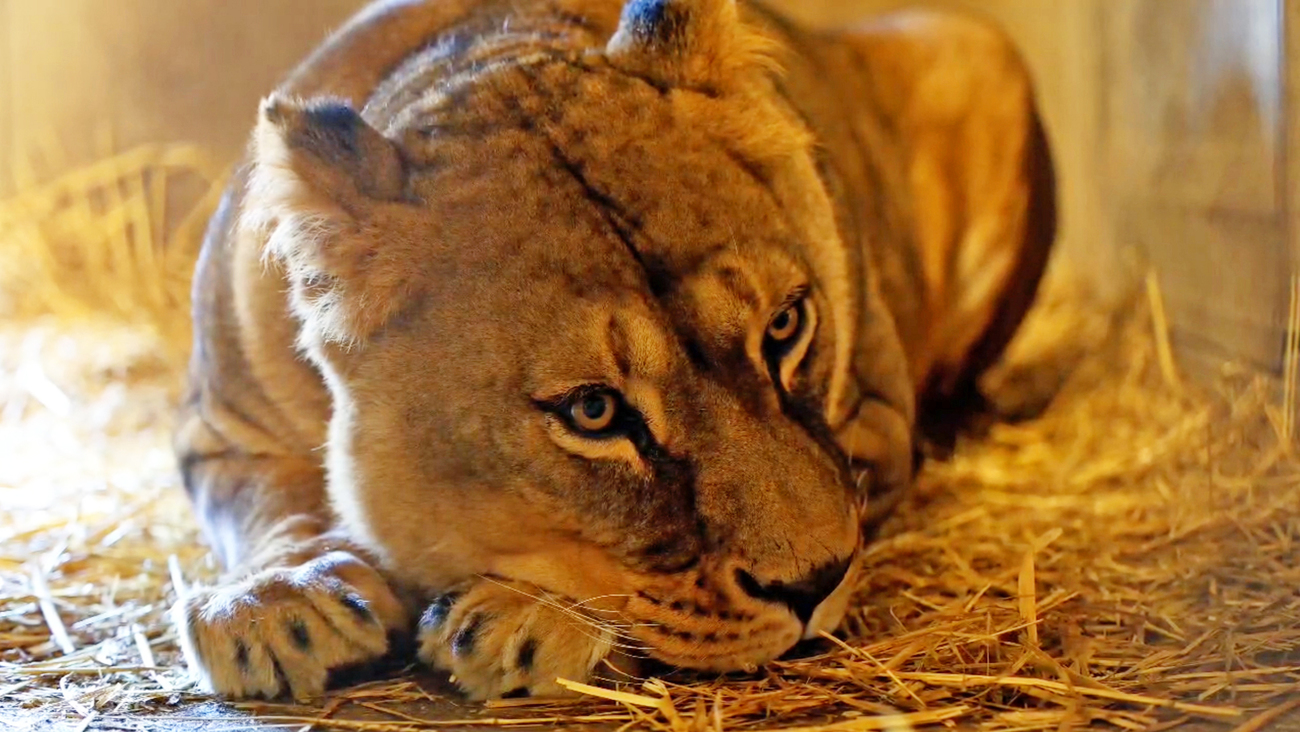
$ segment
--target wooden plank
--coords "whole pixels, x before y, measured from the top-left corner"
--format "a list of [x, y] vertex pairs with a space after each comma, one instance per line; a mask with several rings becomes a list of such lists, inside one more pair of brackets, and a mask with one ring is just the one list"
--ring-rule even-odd
[[1154, 0], [1119, 0], [1104, 17], [1103, 46], [1108, 57], [1104, 100], [1107, 152], [1113, 166], [1114, 195], [1124, 200], [1136, 194], [1161, 203], [1267, 214], [1277, 212], [1280, 195], [1281, 91], [1280, 0], [1187, 0], [1178, 4]]
[[1288, 260], [1281, 219], [1272, 215], [1235, 214], [1192, 207], [1158, 206], [1145, 201], [1117, 208], [1119, 244], [1143, 251], [1159, 274], [1167, 312], [1176, 344], [1187, 358], [1223, 357], [1242, 360], [1262, 369], [1275, 370], [1280, 366], [1282, 337], [1289, 287]]
[[1285, 103], [1283, 109], [1285, 131], [1282, 140], [1283, 149], [1282, 154], [1283, 200], [1285, 232], [1290, 259], [1289, 270], [1292, 274], [1300, 274], [1300, 0], [1284, 0], [1284, 47], [1283, 70]]
[[10, 0], [0, 0], [0, 198], [12, 190], [11, 172], [13, 147], [12, 134], [12, 116], [15, 112], [15, 105], [11, 96], [11, 86], [14, 69], [13, 59], [10, 52], [10, 36], [15, 32], [10, 17], [9, 6]]
[[[1292, 278], [1300, 274], [1300, 205], [1297, 198], [1300, 193], [1300, 0], [1283, 0], [1283, 107], [1284, 133], [1282, 138], [1281, 170], [1283, 194], [1283, 235], [1288, 256], [1287, 271]], [[1280, 329], [1282, 337], [1280, 367], [1283, 385], [1287, 382], [1286, 366], [1294, 366], [1287, 357], [1288, 345], [1294, 336], [1285, 325]], [[1292, 425], [1297, 416], [1294, 412], [1295, 404], [1286, 404], [1287, 389], [1280, 385], [1278, 402], [1283, 410], [1293, 410], [1283, 419], [1290, 418]], [[1289, 300], [1282, 323], [1290, 323], [1290, 308], [1296, 305]], [[1291, 298], [1296, 295], [1292, 289]]]
[[1171, 328], [1186, 357], [1199, 357], [1195, 350], [1240, 358], [1272, 371], [1279, 368], [1290, 262], [1285, 232], [1283, 152], [1281, 0], [1186, 0], [1177, 4], [1157, 0], [1113, 0], [1103, 20], [1103, 145], [1099, 148], [1106, 159], [1106, 196], [1112, 201], [1117, 245], [1133, 245], [1157, 270], [1167, 297]]

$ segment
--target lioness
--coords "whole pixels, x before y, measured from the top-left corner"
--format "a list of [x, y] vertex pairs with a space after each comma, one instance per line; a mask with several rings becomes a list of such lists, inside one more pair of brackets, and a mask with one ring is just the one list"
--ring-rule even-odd
[[212, 222], [196, 269], [191, 389], [176, 442], [185, 483], [229, 578], [183, 597], [174, 611], [188, 658], [211, 690], [231, 696], [321, 693], [331, 671], [384, 657], [393, 638], [414, 631], [421, 660], [448, 671], [470, 697], [560, 693], [557, 677], [584, 680], [643, 655], [673, 666], [720, 671], [756, 667], [841, 620], [856, 580], [855, 556], [913, 475], [916, 410], [965, 393], [1002, 351], [1032, 301], [1055, 233], [1053, 176], [1027, 70], [1005, 35], [979, 20], [922, 11], [889, 16], [847, 33], [802, 31], [761, 7], [724, 0], [466, 0], [390, 0], [370, 6], [328, 41], [262, 104], [249, 157]]

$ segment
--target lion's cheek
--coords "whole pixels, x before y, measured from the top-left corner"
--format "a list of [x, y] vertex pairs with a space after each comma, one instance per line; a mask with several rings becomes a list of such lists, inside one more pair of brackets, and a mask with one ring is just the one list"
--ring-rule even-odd
[[566, 531], [555, 514], [506, 491], [486, 486], [439, 485], [394, 465], [377, 465], [355, 459], [342, 449], [329, 455], [329, 490], [334, 509], [344, 530], [377, 555], [385, 571], [410, 586], [428, 590], [447, 590], [480, 574], [525, 581], [574, 598], [627, 591], [625, 572], [608, 553]]

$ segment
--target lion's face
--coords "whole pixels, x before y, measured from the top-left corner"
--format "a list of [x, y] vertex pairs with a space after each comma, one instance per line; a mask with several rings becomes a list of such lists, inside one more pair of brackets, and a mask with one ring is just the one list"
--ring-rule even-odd
[[[336, 401], [327, 455], [331, 493], [347, 525], [372, 545], [394, 576], [440, 592], [481, 574], [521, 581], [618, 620], [660, 661], [721, 671], [761, 663], [841, 619], [858, 542], [861, 498], [830, 428], [852, 329], [844, 310], [849, 266], [839, 260], [830, 206], [796, 123], [754, 94], [668, 90], [608, 59], [554, 57], [504, 65], [439, 95], [428, 93], [391, 115], [376, 101], [366, 120], [338, 104], [268, 105], [258, 140], [262, 199], [280, 201], [270, 250], [289, 274], [306, 347], [324, 371]], [[748, 125], [761, 127], [750, 140], [735, 136]]]

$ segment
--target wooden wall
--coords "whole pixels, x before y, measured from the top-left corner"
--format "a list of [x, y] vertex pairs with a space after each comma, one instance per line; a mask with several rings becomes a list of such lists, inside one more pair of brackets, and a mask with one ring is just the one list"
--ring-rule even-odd
[[1285, 77], [1281, 0], [1180, 0], [1181, 13], [1168, 13], [1168, 2], [1123, 0], [1102, 16], [1100, 47], [1107, 50], [1103, 75], [1100, 124], [1105, 158], [1102, 203], [1108, 206], [1114, 244], [1142, 250], [1161, 273], [1178, 339], [1188, 352], [1206, 356], [1237, 355], [1269, 368], [1280, 366], [1290, 272], [1295, 269], [1285, 224], [1293, 205], [1286, 195], [1286, 124], [1283, 106]]
[[334, 27], [361, 5], [360, 0], [0, 0], [0, 190], [12, 182], [5, 173], [17, 160], [32, 156], [43, 160], [52, 146], [63, 149], [69, 158], [62, 165], [82, 163], [103, 152], [100, 137], [109, 132], [119, 147], [146, 142], [171, 141], [198, 142], [233, 160], [243, 148], [260, 97]]
[[[1115, 293], [1125, 283], [1118, 273], [1149, 262], [1159, 273], [1176, 341], [1185, 358], [1207, 365], [1234, 357], [1268, 369], [1280, 368], [1290, 273], [1300, 248], [1291, 243], [1297, 214], [1295, 186], [1300, 184], [1300, 167], [1288, 150], [1300, 150], [1300, 117], [1286, 112], [1288, 70], [1283, 21], [1284, 4], [1294, 18], [1300, 17], [1299, 0], [1029, 0], [928, 0], [927, 4], [986, 14], [998, 20], [1017, 38], [1035, 73], [1062, 180], [1062, 262]], [[798, 6], [798, 13], [817, 22], [848, 23], [863, 9], [884, 9], [912, 4], [905, 0], [864, 0], [850, 8], [835, 2]]]
[[[1288, 150], [1300, 150], [1295, 114], [1296, 94], [1288, 94], [1282, 11], [1300, 12], [1300, 0], [927, 0], [926, 4], [960, 8], [996, 17], [1017, 38], [1035, 72], [1061, 175], [1062, 263], [1115, 292], [1130, 250], [1158, 267], [1178, 342], [1186, 355], [1216, 359], [1232, 355], [1271, 369], [1279, 366], [1289, 273], [1294, 269], [1295, 194], [1300, 172]], [[112, 127], [119, 146], [156, 139], [197, 141], [232, 159], [242, 148], [258, 97], [332, 27], [361, 3], [353, 0], [0, 0], [0, 193], [12, 162], [55, 139], [68, 151], [68, 165], [96, 155], [95, 132]], [[825, 25], [850, 23], [910, 0], [772, 0], [806, 22]]]

